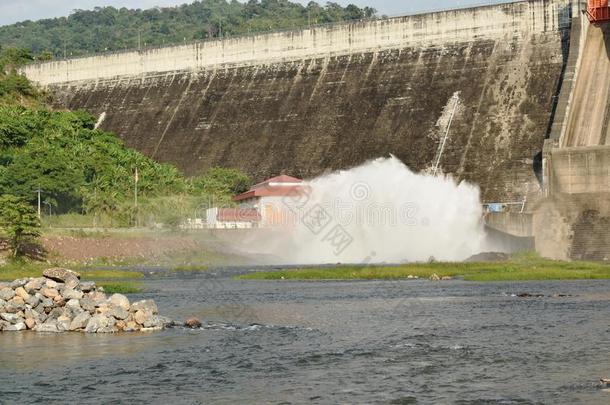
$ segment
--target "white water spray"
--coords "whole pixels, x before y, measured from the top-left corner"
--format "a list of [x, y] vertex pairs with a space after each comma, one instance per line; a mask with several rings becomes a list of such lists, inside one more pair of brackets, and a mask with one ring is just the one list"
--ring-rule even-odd
[[282, 263], [305, 264], [340, 263], [392, 263], [434, 260], [448, 261], [462, 260], [485, 249], [485, 235], [478, 187], [464, 182], [458, 184], [450, 177], [414, 173], [395, 157], [374, 160], [353, 169], [319, 177], [309, 182], [310, 191], [307, 195], [292, 199], [282, 199], [282, 204], [299, 214], [295, 225], [284, 226], [271, 231], [269, 237], [259, 238], [258, 247], [262, 244], [267, 252], [279, 258]]

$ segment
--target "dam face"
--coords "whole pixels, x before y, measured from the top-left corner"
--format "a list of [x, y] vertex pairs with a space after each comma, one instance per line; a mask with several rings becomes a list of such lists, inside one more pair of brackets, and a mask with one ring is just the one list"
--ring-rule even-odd
[[[572, 12], [570, 0], [532, 0], [506, 4], [262, 35], [46, 63], [25, 67], [25, 75], [58, 93], [57, 106], [85, 109], [96, 115], [106, 114], [101, 128], [117, 133], [129, 145], [160, 161], [171, 162], [193, 176], [212, 166], [238, 167], [260, 180], [280, 172], [308, 178], [330, 170], [349, 168], [370, 159], [394, 154], [415, 171], [429, 169], [438, 159], [442, 171], [480, 185], [485, 202], [519, 200], [540, 187], [532, 170], [532, 158], [542, 150], [566, 55]], [[454, 95], [460, 97], [442, 155], [438, 157], [439, 145], [447, 129], [448, 118], [454, 106]]]

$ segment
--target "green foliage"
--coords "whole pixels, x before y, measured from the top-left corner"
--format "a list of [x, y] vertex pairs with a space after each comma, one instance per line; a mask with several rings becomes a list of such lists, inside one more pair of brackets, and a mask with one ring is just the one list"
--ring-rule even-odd
[[251, 179], [247, 175], [236, 169], [232, 169], [216, 167], [208, 170], [204, 176], [192, 180], [193, 191], [197, 195], [205, 195], [209, 196], [217, 202], [224, 203], [228, 202], [233, 196], [247, 191], [251, 183]]
[[234, 0], [202, 0], [175, 7], [144, 10], [130, 10], [126, 8], [98, 7], [91, 11], [77, 10], [69, 17], [41, 20], [36, 22], [26, 21], [0, 28], [0, 42], [6, 46], [27, 48], [40, 55], [39, 60], [46, 60], [53, 55], [58, 57], [82, 55], [88, 53], [136, 48], [140, 45], [153, 46], [210, 38], [233, 36], [279, 29], [289, 29], [311, 25], [375, 17], [376, 10], [368, 7], [360, 8], [354, 5], [343, 7], [331, 1], [324, 6], [312, 1], [306, 6], [286, 0], [250, 0], [244, 3]]
[[0, 100], [10, 97], [18, 96], [29, 97], [38, 97], [39, 95], [27, 78], [17, 73], [18, 68], [32, 61], [33, 57], [30, 52], [24, 49], [11, 48], [3, 49], [0, 46]]
[[7, 236], [13, 253], [13, 257], [21, 256], [24, 252], [25, 244], [35, 243], [40, 235], [40, 223], [35, 211], [24, 199], [11, 195], [0, 196], [0, 227]]
[[[244, 191], [249, 185], [249, 178], [238, 170], [216, 168], [189, 183], [174, 166], [155, 162], [135, 150], [127, 148], [120, 139], [113, 134], [95, 129], [95, 118], [85, 111], [52, 111], [39, 105], [27, 108], [25, 101], [34, 99], [38, 94], [26, 77], [0, 71], [0, 194], [12, 194], [34, 205], [37, 201], [37, 190], [41, 190], [45, 210], [50, 209], [56, 215], [79, 213], [88, 215], [96, 226], [103, 223], [115, 226], [163, 223], [177, 229], [185, 217], [201, 216], [211, 202], [228, 203], [233, 195]], [[16, 66], [28, 59], [29, 54], [21, 50], [5, 49], [2, 53], [5, 66]], [[135, 208], [135, 172], [137, 168], [138, 174], [138, 191], [139, 207]], [[2, 103], [2, 95], [9, 95]]]

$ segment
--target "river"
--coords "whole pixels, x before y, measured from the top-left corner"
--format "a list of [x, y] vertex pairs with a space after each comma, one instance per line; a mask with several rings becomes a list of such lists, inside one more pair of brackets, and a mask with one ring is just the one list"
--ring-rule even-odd
[[[432, 282], [425, 280], [324, 282], [266, 281], [238, 281], [230, 278], [237, 270], [215, 270], [209, 273], [188, 273], [146, 277], [146, 293], [131, 295], [130, 299], [155, 298], [162, 314], [181, 321], [193, 315], [204, 321], [204, 329], [173, 328], [159, 333], [103, 335], [70, 334], [0, 333], [0, 403], [54, 403], [289, 404], [293, 403], [466, 404], [609, 404], [610, 394], [597, 386], [598, 378], [610, 375], [610, 281], [583, 281], [512, 283]], [[524, 292], [546, 295], [541, 298], [520, 298], [513, 295]]]

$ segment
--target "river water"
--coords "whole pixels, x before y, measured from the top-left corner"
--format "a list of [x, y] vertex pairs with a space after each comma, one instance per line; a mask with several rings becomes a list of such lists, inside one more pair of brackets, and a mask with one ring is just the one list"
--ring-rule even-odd
[[[237, 281], [230, 278], [236, 270], [217, 270], [210, 274], [177, 274], [146, 278], [146, 293], [130, 296], [131, 300], [155, 298], [162, 314], [181, 321], [193, 315], [205, 321], [205, 327], [196, 331], [179, 328], [148, 334], [87, 335], [83, 334], [40, 335], [35, 333], [0, 333], [0, 403], [137, 403], [288, 404], [292, 403], [483, 404], [610, 404], [610, 393], [598, 388], [598, 378], [610, 375], [610, 281], [584, 281], [529, 283], [475, 283], [456, 280], [438, 283], [425, 280], [324, 282], [262, 281]], [[545, 294], [544, 298], [518, 298], [514, 293]]]

